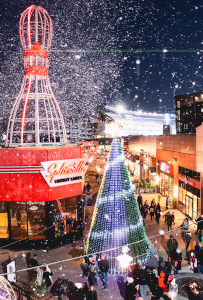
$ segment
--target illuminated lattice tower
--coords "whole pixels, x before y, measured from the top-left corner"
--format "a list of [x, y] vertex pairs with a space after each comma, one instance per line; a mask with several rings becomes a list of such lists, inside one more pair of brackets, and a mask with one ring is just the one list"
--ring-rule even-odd
[[19, 94], [13, 106], [8, 123], [6, 144], [7, 146], [18, 145], [24, 146], [33, 143], [38, 145], [43, 144], [59, 144], [67, 142], [66, 131], [63, 117], [58, 103], [52, 91], [48, 75], [48, 54], [51, 44], [53, 28], [51, 19], [46, 10], [41, 7], [32, 5], [23, 12], [21, 16], [19, 26], [21, 43], [24, 49], [24, 60], [25, 74]]

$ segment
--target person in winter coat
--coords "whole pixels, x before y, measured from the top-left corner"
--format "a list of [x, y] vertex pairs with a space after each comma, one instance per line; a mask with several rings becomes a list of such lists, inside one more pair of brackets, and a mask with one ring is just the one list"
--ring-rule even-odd
[[97, 286], [97, 280], [96, 275], [97, 271], [97, 267], [95, 263], [95, 258], [94, 260], [91, 256], [90, 261], [90, 263], [88, 267], [88, 280], [91, 287], [92, 284], [96, 284]]
[[170, 235], [170, 238], [167, 242], [167, 247], [169, 250], [170, 256], [172, 260], [173, 258], [175, 253], [178, 247], [178, 243], [176, 239], [173, 238], [173, 235]]
[[152, 203], [152, 204], [149, 209], [150, 209], [150, 213], [151, 219], [151, 221], [153, 217], [154, 219], [155, 207], [155, 203]]
[[197, 223], [197, 229], [196, 234], [197, 236], [199, 229], [200, 231], [200, 235], [203, 229], [203, 215], [200, 216], [202, 217], [200, 217], [194, 221], [198, 222]]
[[109, 289], [108, 288], [107, 283], [107, 276], [109, 269], [109, 262], [106, 258], [104, 254], [103, 256], [102, 254], [101, 259], [99, 262], [99, 269], [100, 269], [103, 282], [104, 291], [105, 290]]
[[125, 286], [125, 294], [126, 300], [135, 300], [136, 294], [137, 291], [135, 287], [134, 280], [132, 277], [127, 277], [126, 283]]
[[199, 242], [197, 240], [195, 247], [195, 253], [197, 253], [200, 249]]
[[167, 216], [171, 213], [169, 211], [167, 212], [166, 213], [163, 217], [164, 218], [165, 216], [165, 223], [167, 223]]
[[139, 192], [138, 200], [137, 198], [139, 209], [140, 209], [142, 205], [142, 197], [140, 193]]
[[144, 206], [145, 209], [144, 218], [146, 218], [146, 214], [148, 213], [148, 203], [146, 199]]
[[98, 298], [97, 297], [97, 293], [93, 285], [92, 284], [87, 294], [87, 300], [97, 300]]
[[199, 250], [196, 254], [197, 262], [197, 273], [202, 273], [203, 275], [203, 247], [201, 247], [200, 252]]
[[169, 275], [171, 275], [171, 271], [172, 267], [171, 257], [168, 257], [168, 261], [166, 262], [167, 274], [166, 273], [167, 277]]
[[194, 254], [192, 251], [189, 258], [189, 268], [192, 270], [194, 270], [195, 258]]
[[141, 215], [143, 219], [143, 223], [144, 223], [144, 219], [145, 209], [142, 203], [140, 210], [141, 214]]
[[140, 268], [139, 279], [139, 284], [140, 294], [143, 299], [144, 300], [146, 299], [146, 295], [147, 281], [147, 274], [148, 276], [145, 265], [144, 265]]
[[175, 224], [175, 215], [173, 211], [172, 213], [172, 222], [174, 226]]
[[158, 259], [158, 253], [155, 253], [154, 256], [152, 256], [148, 264], [148, 267], [152, 269], [153, 268], [158, 268], [159, 264]]
[[175, 264], [175, 274], [178, 274], [179, 270], [181, 270], [182, 255], [181, 250], [179, 249], [177, 249], [174, 256]]
[[52, 278], [53, 274], [48, 266], [47, 266], [43, 268], [43, 277], [45, 280], [47, 286], [47, 290], [50, 285], [51, 287], [52, 282]]
[[188, 250], [191, 239], [191, 235], [190, 231], [187, 231], [186, 234], [186, 251], [190, 251]]
[[167, 215], [167, 219], [168, 231], [171, 230], [172, 230], [172, 216], [170, 213]]
[[75, 283], [75, 288], [73, 294], [73, 300], [84, 300], [84, 292], [82, 288], [82, 283]]
[[159, 222], [161, 210], [160, 204], [158, 202], [156, 209], [156, 220], [159, 225]]

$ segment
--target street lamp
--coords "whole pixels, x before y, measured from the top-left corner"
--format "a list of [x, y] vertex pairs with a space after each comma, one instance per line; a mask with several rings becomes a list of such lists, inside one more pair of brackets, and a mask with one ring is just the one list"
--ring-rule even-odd
[[123, 246], [122, 249], [122, 254], [116, 257], [116, 258], [119, 262], [121, 267], [121, 269], [126, 269], [127, 271], [127, 275], [128, 273], [128, 268], [133, 259], [130, 255], [127, 254], [128, 250], [129, 252], [128, 246]]

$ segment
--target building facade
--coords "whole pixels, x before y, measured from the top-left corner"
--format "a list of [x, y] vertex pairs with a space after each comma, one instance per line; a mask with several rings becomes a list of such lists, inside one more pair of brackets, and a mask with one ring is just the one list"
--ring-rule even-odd
[[196, 93], [183, 95], [179, 95], [175, 96], [176, 121], [177, 134], [178, 133], [193, 133], [197, 132], [195, 131], [198, 126], [202, 125], [203, 121], [203, 91], [201, 90], [200, 92]]

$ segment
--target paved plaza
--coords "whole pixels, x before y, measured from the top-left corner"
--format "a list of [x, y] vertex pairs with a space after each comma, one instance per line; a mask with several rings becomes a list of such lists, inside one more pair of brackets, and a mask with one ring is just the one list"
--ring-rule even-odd
[[[81, 255], [83, 250], [80, 248], [82, 244], [82, 240], [79, 242], [74, 242], [56, 249], [48, 250], [47, 249], [27, 251], [10, 251], [6, 249], [0, 250], [0, 273], [5, 273], [5, 264], [10, 260], [15, 259], [17, 268], [17, 270], [27, 269], [27, 258], [37, 252], [39, 264], [50, 263], [66, 259], [73, 259], [70, 261], [56, 264], [49, 266], [53, 273], [53, 281], [57, 280], [59, 277], [68, 279], [69, 283], [69, 287], [71, 287], [77, 282], [85, 283], [87, 281], [86, 277], [82, 278], [81, 260], [79, 259], [74, 260], [73, 258]], [[125, 287], [126, 275], [108, 275], [108, 291], [102, 291], [102, 283], [100, 279], [98, 279], [98, 285], [96, 289], [98, 293], [98, 300], [110, 299], [115, 300], [121, 300], [125, 299]], [[183, 240], [180, 229], [173, 232], [174, 237], [178, 240], [178, 247], [182, 250], [183, 256], [182, 269], [177, 277], [184, 276], [188, 273], [190, 273], [195, 276], [197, 275], [192, 273], [187, 266], [187, 260], [184, 259], [186, 255], [186, 242]], [[146, 220], [146, 232], [149, 237], [159, 234], [160, 229], [167, 231], [167, 228], [164, 222], [164, 218], [160, 217], [160, 225], [157, 224], [155, 220], [151, 220], [148, 213]], [[159, 255], [164, 260], [168, 259], [166, 243], [171, 233], [166, 233], [165, 235], [153, 238], [151, 240], [153, 244], [158, 251]], [[175, 213], [175, 224], [172, 229], [178, 228], [181, 224], [185, 216], [181, 212], [176, 209], [172, 209]], [[23, 284], [28, 281], [29, 271], [23, 271], [18, 273], [17, 274], [17, 284]], [[195, 232], [196, 226], [193, 225], [189, 227], [192, 234], [192, 241], [189, 250], [194, 250], [194, 246], [197, 239]], [[148, 194], [143, 196], [144, 200], [146, 199], [151, 202], [152, 198], [158, 199], [158, 194]], [[162, 196], [161, 203], [161, 207], [164, 214], [165, 210], [165, 198]], [[150, 299], [150, 292], [148, 292], [147, 300]], [[63, 296], [63, 299], [68, 299], [68, 296]], [[181, 295], [178, 299], [184, 299]], [[193, 224], [191, 220], [189, 224]]]

